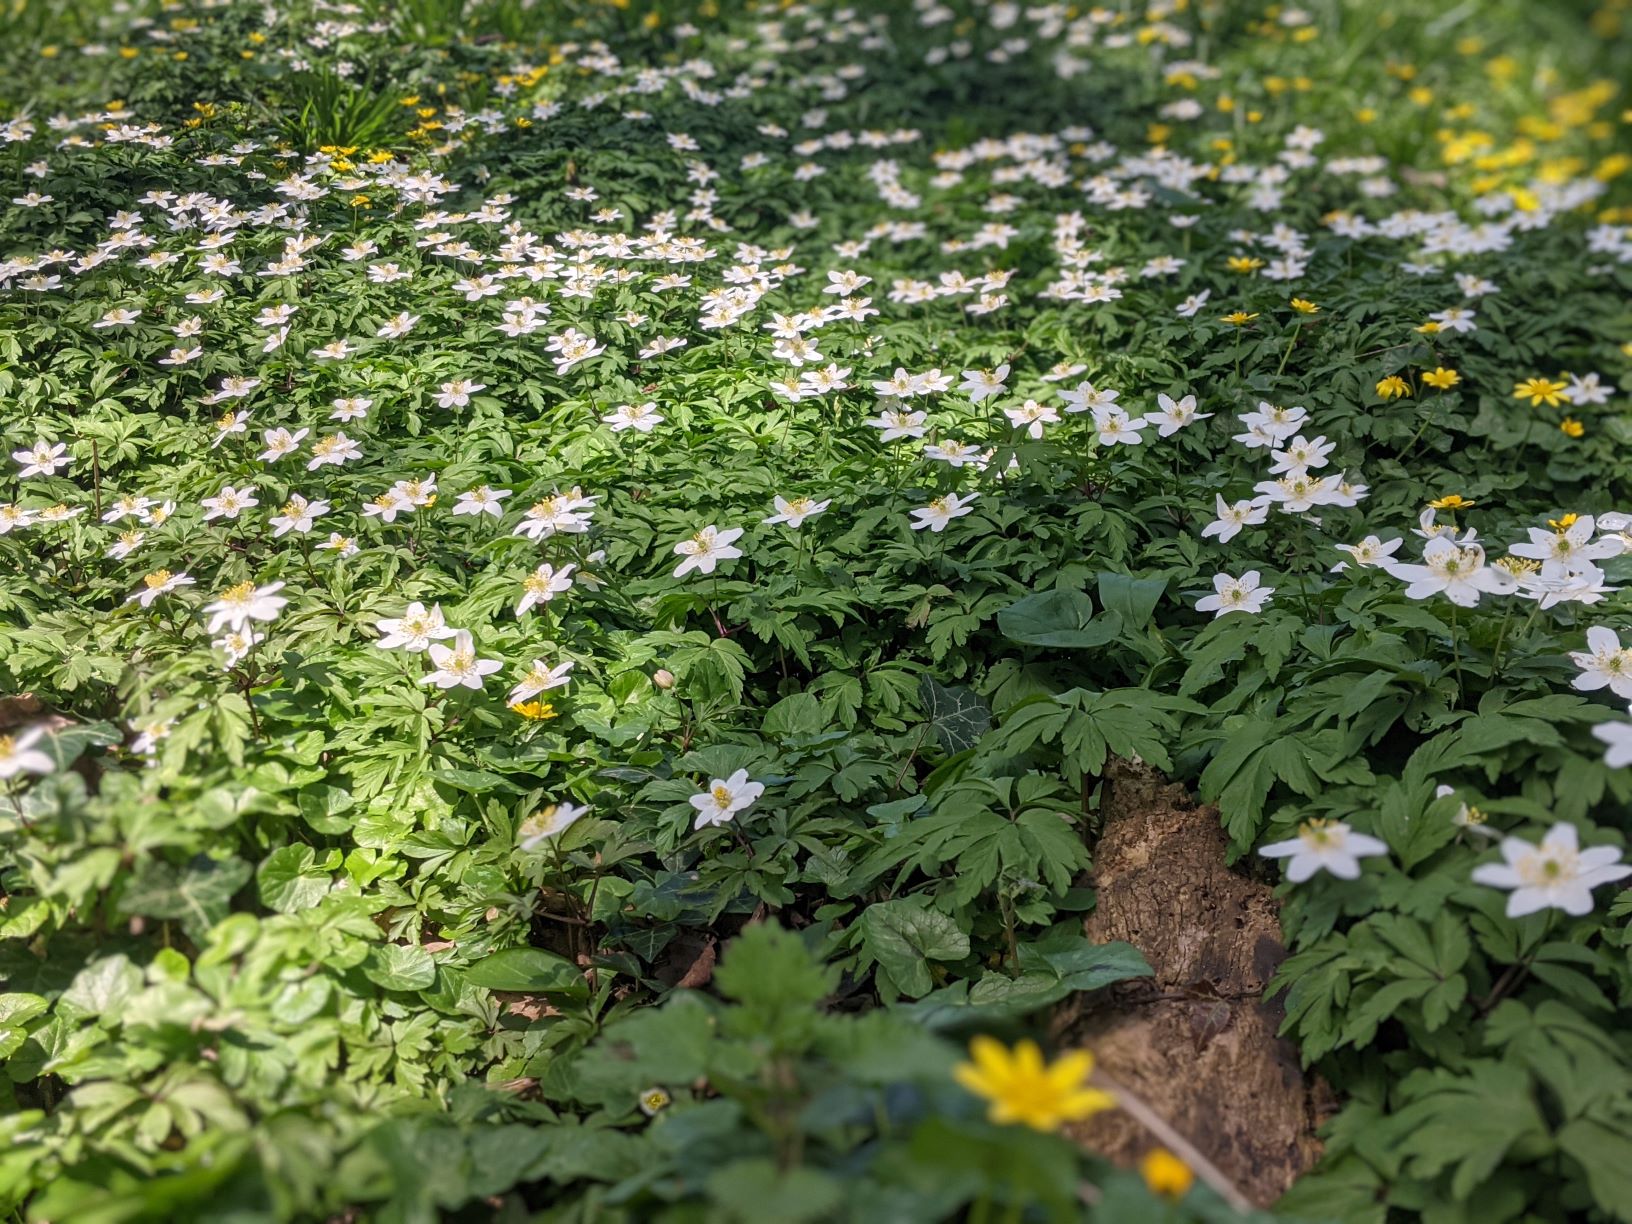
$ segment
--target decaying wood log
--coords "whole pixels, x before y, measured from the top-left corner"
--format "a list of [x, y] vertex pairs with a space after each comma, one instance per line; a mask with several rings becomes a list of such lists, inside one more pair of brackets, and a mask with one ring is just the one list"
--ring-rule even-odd
[[[1321, 1153], [1315, 1130], [1335, 1106], [1327, 1085], [1302, 1071], [1295, 1048], [1275, 1035], [1284, 1015], [1278, 1003], [1261, 995], [1284, 955], [1272, 890], [1225, 867], [1226, 840], [1215, 809], [1194, 804], [1183, 787], [1170, 785], [1148, 766], [1117, 761], [1110, 767], [1101, 804], [1104, 830], [1094, 858], [1098, 902], [1084, 929], [1094, 942], [1125, 940], [1140, 948], [1155, 971], [1154, 978], [1124, 984], [1062, 1010], [1054, 1026], [1060, 1044], [1089, 1047], [1109, 1075], [1133, 1091], [1201, 1151], [1256, 1205], [1272, 1203]], [[1120, 1163], [1133, 1163], [1156, 1143], [1147, 1131], [1125, 1111], [1109, 1111], [1071, 1129], [1074, 1139]]]

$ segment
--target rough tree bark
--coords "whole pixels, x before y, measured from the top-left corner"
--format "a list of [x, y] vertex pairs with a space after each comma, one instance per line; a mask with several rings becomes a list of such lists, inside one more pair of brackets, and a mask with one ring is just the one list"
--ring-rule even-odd
[[[1103, 831], [1095, 856], [1096, 909], [1086, 922], [1086, 934], [1095, 941], [1125, 940], [1140, 948], [1155, 971], [1154, 978], [1128, 983], [1063, 1009], [1055, 1024], [1061, 1043], [1089, 1047], [1109, 1075], [1141, 1097], [1202, 1152], [1254, 1203], [1268, 1206], [1319, 1156], [1321, 1145], [1314, 1132], [1334, 1106], [1327, 1085], [1302, 1071], [1295, 1048], [1275, 1035], [1284, 1015], [1280, 1006], [1261, 997], [1284, 954], [1273, 891], [1225, 867], [1227, 841], [1214, 808], [1195, 805], [1183, 787], [1168, 784], [1148, 766], [1113, 760], [1101, 801]], [[1156, 1143], [1143, 1127], [1122, 1111], [1110, 1111], [1072, 1129], [1073, 1138], [1121, 1163], [1132, 1163]]]

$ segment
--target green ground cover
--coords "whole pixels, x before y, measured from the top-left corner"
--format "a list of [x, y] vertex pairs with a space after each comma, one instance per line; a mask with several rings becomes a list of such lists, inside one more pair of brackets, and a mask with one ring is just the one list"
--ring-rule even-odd
[[1229, 1220], [1232, 1193], [1196, 1161], [1120, 1170], [1059, 1130], [1117, 1102], [1114, 1066], [1035, 1046], [1055, 1004], [1150, 972], [1138, 949], [1084, 938], [1107, 762], [1138, 757], [1218, 806], [1236, 867], [1283, 897], [1285, 1037], [1338, 1098], [1321, 1162], [1265, 1213], [1287, 1220], [1632, 1221], [1632, 895], [1620, 857], [1632, 824], [1632, 608], [1631, 7], [1508, 3], [833, 4], [376, 3], [10, 4], [0, 83], [0, 441], [0, 1204], [14, 1221], [269, 1220]]

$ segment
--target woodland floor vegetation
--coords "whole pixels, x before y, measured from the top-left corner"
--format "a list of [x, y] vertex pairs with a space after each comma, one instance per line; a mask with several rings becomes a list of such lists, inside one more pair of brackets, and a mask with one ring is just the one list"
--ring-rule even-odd
[[840, 1221], [1632, 1221], [1632, 718], [1632, 194], [1629, 4], [1159, 0], [1114, 4], [429, 0], [10, 3], [0, 88], [0, 924], [0, 1207], [12, 1221]]

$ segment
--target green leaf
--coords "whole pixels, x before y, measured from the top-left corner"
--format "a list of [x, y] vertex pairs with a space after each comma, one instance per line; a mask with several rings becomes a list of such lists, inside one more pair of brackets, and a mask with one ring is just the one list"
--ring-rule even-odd
[[781, 1170], [769, 1158], [755, 1158], [736, 1162], [709, 1175], [706, 1186], [709, 1197], [724, 1218], [744, 1224], [762, 1224], [766, 1221], [776, 1221], [780, 1224], [802, 1224], [832, 1218], [844, 1201], [840, 1185], [832, 1176], [807, 1167]]
[[331, 883], [329, 874], [314, 866], [313, 848], [304, 844], [295, 844], [275, 850], [263, 861], [257, 872], [258, 895], [263, 904], [282, 913], [291, 913], [317, 905], [327, 893]]
[[761, 725], [762, 733], [773, 738], [782, 739], [813, 735], [826, 729], [829, 721], [818, 698], [806, 691], [787, 696], [767, 710]]
[[810, 1011], [823, 1001], [837, 985], [838, 975], [836, 968], [819, 963], [796, 934], [767, 921], [750, 925], [728, 944], [715, 975], [715, 983], [722, 994], [754, 1010], [772, 1014], [796, 1010]]
[[493, 953], [463, 969], [464, 979], [472, 985], [497, 990], [531, 993], [588, 993], [582, 972], [564, 957], [541, 948], [517, 947]]
[[927, 676], [920, 679], [920, 697], [938, 739], [949, 754], [972, 748], [992, 725], [991, 710], [980, 696], [967, 687], [945, 687]]
[[1106, 612], [1119, 618], [1121, 623], [1130, 630], [1141, 630], [1150, 623], [1155, 608], [1167, 588], [1166, 578], [1137, 578], [1127, 575], [1103, 571], [1098, 577], [1098, 592], [1100, 601]]
[[1010, 640], [1032, 645], [1071, 649], [1099, 646], [1114, 640], [1120, 630], [1120, 623], [1114, 616], [1095, 621], [1093, 605], [1086, 593], [1065, 589], [1053, 589], [1026, 596], [998, 612], [996, 620], [1000, 631]]
[[388, 944], [372, 946], [362, 968], [364, 973], [371, 981], [385, 989], [396, 991], [415, 991], [429, 988], [436, 980], [436, 965], [430, 954], [417, 945]]
[[1395, 1113], [1388, 1123], [1388, 1141], [1405, 1157], [1407, 1170], [1414, 1176], [1431, 1180], [1447, 1169], [1451, 1171], [1450, 1191], [1456, 1198], [1465, 1198], [1488, 1178], [1510, 1150], [1521, 1143], [1546, 1145], [1549, 1141], [1546, 1124], [1536, 1104], [1528, 1077], [1521, 1068], [1482, 1059], [1470, 1064], [1465, 1074], [1443, 1068], [1414, 1072], [1401, 1081], [1398, 1091], [1409, 1104]]
[[44, 1013], [48, 1006], [47, 1000], [40, 996], [26, 993], [0, 994], [0, 1061], [8, 1058], [19, 1049], [27, 1038], [27, 1022]]
[[93, 961], [78, 973], [57, 1003], [57, 1014], [64, 1019], [73, 1020], [106, 1016], [117, 1020], [117, 1011], [142, 986], [142, 972], [124, 954], [116, 954]]
[[930, 991], [934, 984], [928, 961], [954, 961], [969, 956], [970, 938], [951, 917], [933, 908], [927, 898], [916, 897], [874, 904], [864, 912], [860, 925], [862, 945], [899, 993], [909, 998], [918, 998]]
[[235, 858], [220, 860], [199, 856], [179, 867], [156, 859], [140, 864], [119, 895], [118, 910], [122, 915], [182, 920], [190, 934], [198, 938], [227, 914], [232, 897], [248, 880], [253, 872], [250, 864]]
[[1561, 1151], [1581, 1164], [1593, 1197], [1604, 1212], [1618, 1219], [1632, 1218], [1632, 1162], [1627, 1158], [1632, 1149], [1632, 1127], [1623, 1119], [1606, 1119], [1580, 1118], [1566, 1124], [1556, 1135], [1556, 1141]]

